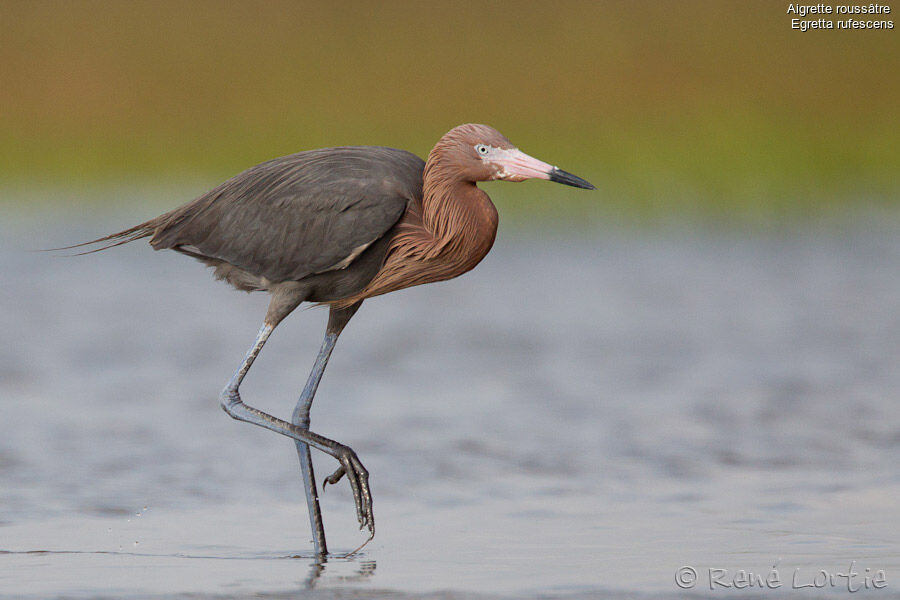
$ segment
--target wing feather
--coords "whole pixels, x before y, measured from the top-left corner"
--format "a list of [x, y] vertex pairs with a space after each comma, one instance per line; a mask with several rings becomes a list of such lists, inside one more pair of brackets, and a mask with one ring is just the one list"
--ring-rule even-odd
[[423, 160], [405, 151], [379, 147], [342, 147], [308, 151], [275, 159], [250, 168], [188, 204], [163, 216], [151, 240], [155, 249], [186, 247], [203, 256], [225, 261], [249, 272], [276, 282], [302, 279], [313, 274], [347, 267], [364, 248], [383, 236], [402, 216], [408, 204], [421, 200]]

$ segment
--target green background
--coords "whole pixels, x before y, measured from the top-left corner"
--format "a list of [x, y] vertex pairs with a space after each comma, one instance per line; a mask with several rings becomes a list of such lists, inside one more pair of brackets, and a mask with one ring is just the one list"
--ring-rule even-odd
[[9, 190], [116, 188], [116, 193], [96, 193], [101, 202], [122, 202], [139, 188], [174, 186], [189, 191], [176, 204], [259, 161], [304, 149], [343, 144], [375, 144], [406, 148], [424, 156], [443, 132], [464, 121], [485, 122], [498, 128], [524, 151], [587, 178], [599, 187], [599, 196], [577, 195], [569, 204], [546, 203], [546, 184], [488, 184], [488, 189], [507, 212], [578, 217], [599, 201], [606, 213], [628, 218], [716, 218], [780, 222], [873, 205], [896, 206], [900, 185], [900, 31], [795, 31], [785, 1], [709, 2], [197, 2], [0, 2], [0, 183], [5, 203], [22, 202], [23, 195]]

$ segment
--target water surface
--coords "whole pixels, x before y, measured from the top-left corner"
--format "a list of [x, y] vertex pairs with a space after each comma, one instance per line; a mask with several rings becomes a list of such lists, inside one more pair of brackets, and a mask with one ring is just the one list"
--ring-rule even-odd
[[[313, 429], [354, 447], [371, 472], [378, 536], [359, 556], [314, 567], [296, 455], [289, 439], [226, 418], [216, 397], [249, 346], [265, 312], [266, 295], [234, 293], [193, 260], [140, 243], [84, 258], [59, 258], [25, 249], [78, 241], [130, 223], [125, 218], [94, 225], [70, 217], [11, 220], [0, 226], [0, 568], [0, 596], [20, 598], [224, 597], [429, 597], [578, 598], [683, 595], [674, 578], [679, 568], [692, 565], [700, 577], [694, 591], [743, 598], [749, 591], [708, 587], [708, 569], [779, 571], [786, 591], [796, 570], [805, 584], [819, 571], [884, 570], [888, 588], [870, 594], [895, 598], [900, 581], [900, 267], [900, 230], [863, 223], [844, 231], [752, 234], [693, 231], [545, 234], [504, 229], [494, 250], [477, 270], [459, 279], [368, 301], [342, 336], [313, 407]], [[280, 416], [289, 415], [322, 338], [325, 312], [299, 310], [278, 328], [242, 387], [245, 401]], [[347, 551], [362, 541], [345, 481], [321, 496], [331, 549]], [[327, 456], [315, 456], [320, 480], [337, 465]]]

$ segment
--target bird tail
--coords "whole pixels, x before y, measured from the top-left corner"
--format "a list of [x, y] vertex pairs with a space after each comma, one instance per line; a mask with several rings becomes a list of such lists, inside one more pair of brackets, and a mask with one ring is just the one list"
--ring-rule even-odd
[[103, 244], [102, 246], [92, 249], [72, 254], [69, 256], [77, 256], [89, 254], [102, 251], [140, 239], [152, 236], [157, 228], [156, 218], [125, 230], [85, 242], [63, 247], [49, 249], [45, 251], [56, 251], [73, 249], [88, 246], [95, 244]]

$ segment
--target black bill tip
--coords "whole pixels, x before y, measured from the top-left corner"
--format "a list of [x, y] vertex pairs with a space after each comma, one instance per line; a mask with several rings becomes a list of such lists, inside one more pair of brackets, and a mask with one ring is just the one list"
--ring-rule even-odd
[[583, 179], [560, 169], [554, 167], [549, 176], [549, 180], [555, 182], [579, 188], [592, 190], [596, 189], [594, 185]]

